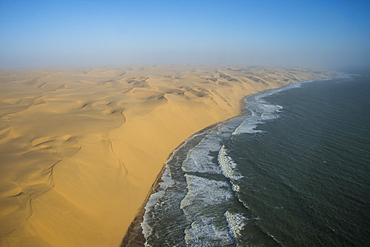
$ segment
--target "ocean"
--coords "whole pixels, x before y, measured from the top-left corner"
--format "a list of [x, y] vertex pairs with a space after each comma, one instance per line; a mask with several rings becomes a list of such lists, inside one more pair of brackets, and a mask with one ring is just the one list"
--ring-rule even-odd
[[156, 193], [152, 194], [146, 206], [142, 226], [147, 246], [300, 246], [370, 246], [370, 76], [351, 75], [341, 78], [294, 83], [282, 88], [269, 90], [245, 97], [245, 114], [216, 125], [199, 132], [184, 142], [169, 158], [159, 186]]

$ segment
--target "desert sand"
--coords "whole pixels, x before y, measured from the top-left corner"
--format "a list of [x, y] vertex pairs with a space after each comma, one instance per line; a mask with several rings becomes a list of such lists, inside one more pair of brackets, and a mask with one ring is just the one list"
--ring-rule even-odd
[[157, 66], [141, 67], [110, 67], [86, 69], [49, 69], [14, 71], [0, 71], [0, 246], [58, 246], [63, 247], [100, 246], [119, 246], [130, 224], [140, 208], [170, 153], [187, 138], [201, 129], [239, 114], [241, 110], [241, 99], [248, 94], [298, 81], [331, 77], [331, 73], [293, 68], [235, 67]]

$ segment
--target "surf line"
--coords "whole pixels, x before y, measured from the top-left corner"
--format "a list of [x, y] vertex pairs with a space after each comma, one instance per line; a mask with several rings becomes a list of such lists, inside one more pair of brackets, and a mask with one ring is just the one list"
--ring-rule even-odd
[[249, 113], [248, 109], [245, 108], [245, 97], [249, 96], [251, 95], [245, 95], [240, 101], [240, 109], [239, 114], [228, 119], [216, 123], [196, 132], [183, 142], [175, 148], [168, 157], [167, 160], [160, 171], [152, 185], [144, 201], [134, 219], [127, 230], [125, 235], [121, 243], [120, 247], [129, 247], [133, 246], [138, 247], [144, 247], [146, 240], [142, 231], [141, 223], [143, 222], [143, 218], [145, 213], [145, 208], [152, 194], [157, 193], [161, 182], [163, 182], [162, 177], [164, 173], [167, 166], [167, 162], [172, 159], [173, 155], [175, 155], [177, 150], [183, 146], [187, 141], [194, 136], [201, 134], [208, 130], [213, 128], [226, 121], [239, 116], [243, 116]]
[[131, 246], [140, 247], [144, 247], [146, 240], [142, 231], [141, 223], [143, 222], [144, 216], [146, 210], [145, 208], [152, 194], [157, 193], [161, 182], [163, 182], [162, 177], [165, 171], [167, 166], [167, 162], [176, 154], [177, 150], [183, 146], [189, 139], [196, 135], [201, 134], [210, 129], [215, 127], [220, 124], [231, 119], [241, 116], [244, 116], [252, 113], [254, 111], [247, 108], [247, 103], [246, 98], [256, 94], [263, 98], [269, 94], [264, 95], [262, 94], [269, 92], [276, 93], [281, 90], [299, 87], [304, 83], [320, 80], [329, 80], [334, 78], [327, 78], [325, 79], [321, 79], [301, 81], [288, 84], [278, 88], [269, 89], [258, 92], [244, 96], [240, 101], [239, 105], [240, 109], [239, 114], [230, 118], [224, 120], [211, 125], [203, 129], [196, 132], [183, 142], [175, 148], [168, 157], [152, 185], [146, 197], [134, 219], [127, 230], [125, 235], [121, 243], [121, 247], [133, 247]]

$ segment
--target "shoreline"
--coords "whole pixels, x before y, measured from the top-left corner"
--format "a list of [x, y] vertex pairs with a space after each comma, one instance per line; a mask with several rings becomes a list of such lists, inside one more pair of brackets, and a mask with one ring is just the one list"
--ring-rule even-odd
[[[273, 89], [273, 88], [272, 88], [246, 95], [240, 100], [240, 109], [239, 114], [227, 119], [213, 124], [198, 131], [194, 133], [186, 139], [171, 152], [158, 175], [157, 176], [155, 181], [154, 181], [150, 190], [137, 214], [136, 214], [134, 219], [131, 223], [121, 243], [120, 247], [144, 247], [146, 239], [143, 234], [141, 224], [143, 222], [143, 218], [146, 210], [145, 207], [148, 202], [150, 198], [154, 193], [159, 192], [156, 190], [160, 187], [160, 182], [163, 182], [162, 177], [167, 165], [167, 161], [174, 153], [178, 149], [190, 138], [195, 135], [203, 132], [218, 125], [219, 124], [231, 119], [235, 118], [239, 116], [247, 115], [245, 104], [245, 98], [249, 96]], [[290, 84], [280, 86], [284, 87]]]
[[[276, 88], [299, 81], [332, 77], [332, 73], [295, 68], [174, 66], [117, 67], [76, 70], [40, 70], [0, 72], [1, 90], [0, 112], [4, 120], [0, 130], [0, 147], [3, 151], [0, 155], [3, 171], [0, 175], [3, 192], [0, 198], [5, 213], [0, 219], [4, 230], [0, 237], [0, 244], [12, 242], [12, 246], [32, 245], [37, 246], [112, 246], [137, 245], [144, 240], [136, 241], [132, 234], [139, 227], [146, 203], [159, 184], [168, 159], [189, 137], [216, 124], [245, 113], [245, 97], [267, 89]], [[33, 215], [27, 218], [31, 209]]]
[[[199, 231], [200, 227], [196, 228], [196, 226], [207, 227], [211, 226], [217, 229], [226, 229], [225, 232], [230, 234], [230, 236], [226, 234], [220, 235], [220, 241], [228, 241], [228, 237], [231, 236], [232, 244], [242, 244], [252, 238], [249, 236], [254, 236], [253, 231], [245, 230], [247, 225], [251, 222], [250, 219], [257, 219], [265, 217], [264, 223], [259, 224], [260, 220], [255, 224], [259, 226], [268, 226], [269, 231], [267, 233], [256, 238], [255, 245], [259, 242], [268, 243], [272, 244], [272, 242], [277, 243], [282, 240], [278, 238], [270, 238], [275, 233], [270, 234], [275, 228], [273, 223], [269, 222], [268, 212], [270, 212], [273, 207], [267, 203], [266, 207], [267, 211], [253, 211], [258, 212], [252, 216], [248, 213], [252, 212], [247, 210], [242, 206], [238, 207], [235, 198], [242, 202], [248, 202], [248, 196], [241, 194], [234, 194], [229, 204], [222, 204], [218, 201], [213, 201], [214, 196], [210, 197], [206, 195], [211, 191], [219, 191], [224, 193], [222, 194], [215, 194], [221, 196], [226, 194], [220, 185], [215, 186], [215, 188], [210, 190], [208, 182], [201, 183], [205, 180], [188, 180], [184, 181], [184, 174], [181, 170], [182, 164], [187, 162], [167, 162], [167, 169], [162, 178], [167, 181], [167, 185], [160, 185], [162, 186], [159, 193], [153, 195], [147, 206], [151, 212], [145, 214], [144, 218], [145, 220], [143, 226], [145, 235], [150, 238], [148, 238], [146, 245], [150, 244], [150, 246], [159, 246], [168, 244], [172, 246], [177, 245], [186, 245], [183, 243], [193, 243], [197, 240], [196, 245], [200, 245], [206, 243], [212, 243], [214, 234], [210, 231], [203, 235], [207, 231]], [[269, 148], [270, 140], [276, 141], [276, 145], [283, 144], [285, 143], [280, 141], [285, 138], [269, 138], [269, 135], [279, 137], [284, 136], [284, 131], [281, 132], [277, 131], [283, 126], [285, 131], [292, 129], [292, 131], [300, 134], [304, 137], [306, 132], [302, 132], [297, 122], [291, 120], [292, 117], [298, 113], [302, 113], [306, 116], [310, 117], [310, 114], [307, 115], [307, 109], [314, 109], [310, 107], [313, 103], [317, 103], [316, 107], [321, 109], [320, 105], [321, 101], [326, 102], [327, 96], [325, 92], [335, 92], [335, 88], [333, 85], [338, 84], [339, 89], [344, 83], [337, 79], [330, 78], [329, 80], [316, 80], [306, 84], [298, 89], [293, 85], [294, 90], [284, 87], [283, 88], [283, 93], [277, 89], [278, 93], [269, 94], [268, 92], [263, 94], [269, 96], [258, 98], [268, 101], [269, 104], [277, 106], [281, 105], [286, 111], [283, 113], [277, 113], [278, 110], [272, 114], [280, 115], [281, 120], [280, 124], [270, 124], [265, 128], [258, 128], [266, 133], [271, 132], [268, 136], [258, 138], [257, 142], [264, 143], [262, 149], [257, 148], [253, 149], [258, 156], [254, 156], [256, 159], [245, 161], [245, 157], [248, 155], [242, 147], [257, 147], [252, 143], [256, 143], [255, 138], [241, 136], [237, 143], [247, 145], [231, 145], [229, 146], [225, 144], [230, 140], [230, 136], [224, 135], [225, 139], [219, 139], [227, 148], [226, 154], [221, 151], [217, 155], [216, 148], [212, 150], [212, 154], [208, 153], [207, 147], [212, 146], [208, 143], [215, 143], [215, 138], [203, 138], [209, 140], [207, 145], [199, 145], [200, 149], [194, 148], [195, 152], [189, 154], [188, 151], [192, 149], [192, 147], [198, 146], [198, 142], [194, 142], [194, 145], [187, 145], [187, 149], [176, 153], [177, 155], [172, 159], [179, 161], [194, 159], [193, 160], [200, 162], [205, 159], [196, 160], [199, 157], [203, 157], [198, 154], [204, 154], [203, 156], [208, 156], [213, 157], [212, 167], [217, 167], [221, 160], [225, 160], [224, 158], [215, 160], [215, 157], [219, 158], [221, 153], [222, 153], [226, 156], [232, 157], [231, 161], [241, 161], [241, 163], [238, 162], [237, 167], [239, 167], [237, 174], [240, 174], [240, 178], [248, 178], [248, 173], [253, 170], [255, 175], [263, 179], [263, 174], [257, 169], [240, 170], [242, 164], [247, 165], [263, 156]], [[253, 186], [250, 181], [237, 178], [230, 176], [225, 176], [228, 183], [228, 188], [232, 187], [232, 191], [236, 193], [239, 191], [238, 187], [233, 187], [237, 179], [242, 192], [244, 186]], [[220, 178], [212, 175], [211, 171], [215, 170], [208, 169], [202, 170], [203, 174], [202, 175], [198, 174], [199, 170], [189, 168], [189, 166], [184, 166], [185, 170], [185, 174], [191, 172], [197, 176], [217, 181], [221, 180]], [[309, 217], [308, 220], [302, 224], [308, 225], [301, 228], [303, 235], [298, 237], [293, 234], [291, 236], [292, 241], [298, 239], [303, 243], [305, 240], [305, 236], [309, 238], [310, 231], [305, 231], [310, 225]], [[263, 198], [265, 202], [271, 202], [274, 198], [274, 183], [270, 189], [270, 194]], [[309, 165], [312, 159], [312, 163], [316, 163], [319, 168], [321, 161], [311, 157], [306, 153], [307, 158], [302, 158]], [[280, 166], [279, 174], [285, 175], [284, 162], [277, 160], [276, 165]], [[337, 97], [338, 101], [332, 100], [339, 111], [340, 112], [343, 97]], [[199, 217], [208, 217], [212, 220], [206, 222], [202, 225], [196, 225], [199, 221]], [[265, 168], [273, 174], [275, 171], [275, 161]], [[300, 210], [299, 203], [289, 205], [293, 211], [296, 209], [300, 218], [299, 211]], [[249, 102], [256, 102], [256, 105], [262, 106], [263, 104], [260, 100], [255, 101], [253, 100], [256, 94], [249, 96], [251, 97]], [[280, 211], [275, 213], [281, 218], [286, 218], [286, 211]], [[266, 184], [265, 180], [261, 180], [261, 184], [252, 188], [262, 188]], [[350, 89], [352, 80], [345, 80], [347, 85], [344, 88]], [[331, 237], [332, 243], [336, 243], [337, 237], [334, 232]], [[329, 116], [332, 111], [333, 106], [329, 105], [326, 110]], [[301, 105], [303, 99], [302, 108], [292, 110], [291, 106]], [[325, 232], [311, 242], [314, 243], [319, 241], [321, 235], [325, 235]], [[265, 179], [269, 182], [272, 181], [279, 182], [279, 177], [275, 177], [274, 180]], [[291, 147], [286, 147], [284, 151], [289, 154]], [[312, 100], [312, 95], [318, 95], [319, 100], [313, 99]], [[255, 209], [259, 207], [258, 203], [252, 203]], [[294, 224], [294, 220], [288, 219], [286, 222]], [[230, 134], [235, 126], [231, 127], [228, 129]], [[191, 195], [191, 198], [185, 199], [184, 195]], [[316, 120], [320, 124], [320, 116], [319, 114]], [[174, 184], [181, 184], [181, 187], [171, 186]], [[184, 206], [185, 210], [180, 210], [179, 205]], [[289, 237], [289, 229], [284, 229]], [[248, 109], [259, 109], [251, 107], [247, 104]], [[294, 177], [294, 166], [292, 172], [290, 175]], [[334, 111], [333, 117], [339, 117]], [[185, 208], [190, 204], [191, 210]], [[173, 179], [171, 180], [168, 174], [170, 170], [170, 174]], [[216, 209], [219, 203], [221, 210]], [[271, 162], [271, 157], [269, 155], [267, 159]], [[189, 234], [190, 230], [196, 233], [194, 234]], [[308, 129], [305, 130], [310, 130], [310, 125], [307, 123]], [[199, 203], [199, 198], [202, 198], [202, 203]], [[290, 136], [294, 144], [294, 137]], [[166, 186], [171, 193], [167, 193]], [[299, 119], [300, 123], [305, 122], [301, 119]], [[356, 89], [357, 92], [361, 91], [361, 87], [360, 89]], [[239, 118], [241, 120], [245, 118], [244, 116]], [[277, 152], [271, 152], [272, 156]], [[234, 173], [222, 173], [225, 175]], [[210, 206], [211, 211], [206, 210]], [[316, 207], [322, 205], [317, 203]], [[327, 158], [322, 162], [326, 163]], [[361, 130], [361, 125], [359, 125], [359, 130]], [[229, 162], [228, 167], [232, 167]], [[356, 243], [361, 243], [361, 239]], [[338, 205], [341, 206], [339, 199]], [[281, 161], [285, 161], [288, 159], [283, 159]], [[305, 177], [300, 179], [304, 181]], [[288, 191], [287, 193], [288, 197], [290, 195]], [[226, 222], [223, 217], [226, 216]], [[132, 245], [136, 247], [141, 245]], [[316, 90], [319, 88], [324, 90]], [[318, 134], [318, 138], [320, 138], [320, 134]], [[203, 150], [203, 152], [199, 152], [199, 150]], [[231, 152], [233, 152], [233, 156], [231, 156]], [[157, 206], [154, 202], [158, 202]], [[345, 234], [341, 237], [345, 238]], [[331, 84], [331, 87], [326, 85]], [[327, 127], [330, 128], [330, 123]], [[251, 132], [243, 132], [246, 133], [253, 133]], [[314, 201], [315, 198], [310, 198]], [[263, 109], [261, 112], [265, 112]], [[211, 166], [207, 166], [209, 169]], [[225, 168], [223, 171], [227, 171]], [[180, 192], [179, 188], [182, 188]], [[337, 96], [335, 93], [333, 95]], [[298, 126], [298, 128], [293, 128]], [[365, 81], [360, 82], [364, 83]]]
[[[216, 126], [225, 121], [222, 121], [211, 125], [201, 130], [196, 132], [190, 136], [174, 149], [168, 157], [164, 165], [153, 183], [151, 188], [142, 205], [128, 229], [121, 243], [120, 247], [144, 247], [146, 240], [142, 232], [141, 224], [143, 221], [143, 217], [145, 213], [145, 207], [149, 200], [152, 194], [156, 193], [158, 188], [160, 187], [160, 183], [163, 182], [162, 177], [167, 165], [167, 160], [185, 143], [187, 139], [197, 134], [205, 131]], [[244, 115], [241, 110], [241, 113], [235, 116], [235, 117], [239, 116]], [[244, 101], [244, 97], [241, 101]], [[229, 119], [225, 120], [226, 121]]]
[[[121, 243], [120, 247], [144, 247], [146, 239], [143, 234], [141, 224], [143, 222], [143, 218], [145, 214], [146, 209], [145, 208], [151, 196], [159, 191], [156, 190], [160, 187], [160, 183], [164, 180], [161, 179], [166, 168], [167, 161], [174, 153], [179, 148], [190, 138], [195, 135], [202, 132], [214, 127], [221, 123], [233, 118], [240, 116], [247, 115], [247, 109], [245, 99], [249, 96], [262, 93], [265, 91], [286, 87], [292, 84], [305, 82], [306, 80], [302, 81], [291, 83], [280, 87], [267, 89], [250, 94], [243, 97], [240, 101], [240, 109], [239, 114], [236, 115], [223, 121], [218, 122], [196, 132], [190, 136], [174, 149], [168, 157], [165, 163], [160, 172], [153, 183], [151, 188], [142, 205], [139, 211], [130, 225]], [[320, 78], [322, 79], [313, 79], [312, 81], [320, 80], [324, 80], [335, 79], [333, 78], [324, 78], [326, 79]]]

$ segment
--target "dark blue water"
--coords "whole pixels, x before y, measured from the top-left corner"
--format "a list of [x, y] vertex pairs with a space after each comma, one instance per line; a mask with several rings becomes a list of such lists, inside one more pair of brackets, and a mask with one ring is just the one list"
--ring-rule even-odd
[[152, 195], [146, 207], [146, 211], [142, 225], [148, 246], [370, 246], [370, 77], [352, 76], [345, 78], [297, 83], [283, 88], [263, 92], [246, 98], [246, 115], [232, 119], [196, 134], [185, 142], [170, 158], [158, 192]]

